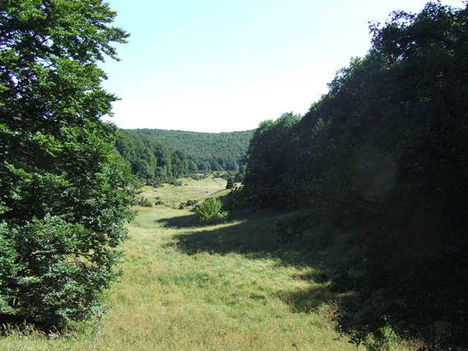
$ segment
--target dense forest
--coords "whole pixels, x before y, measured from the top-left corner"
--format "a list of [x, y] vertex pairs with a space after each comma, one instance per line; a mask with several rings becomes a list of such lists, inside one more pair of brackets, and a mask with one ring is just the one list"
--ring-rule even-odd
[[244, 157], [250, 140], [254, 131], [227, 132], [225, 133], [206, 133], [185, 131], [150, 129], [135, 129], [133, 130], [126, 130], [127, 133], [146, 136], [153, 138], [164, 145], [172, 149], [184, 153], [187, 157], [187, 167], [189, 172], [224, 171], [238, 171], [242, 166], [242, 160]]
[[183, 152], [173, 150], [161, 143], [155, 138], [144, 135], [141, 135], [120, 131], [116, 143], [116, 149], [122, 157], [128, 164], [133, 174], [146, 183], [155, 185], [164, 182], [172, 182], [178, 178], [188, 174], [188, 162], [187, 157]]
[[349, 256], [346, 264], [334, 274], [330, 287], [346, 294], [339, 304], [336, 318], [339, 330], [350, 335], [354, 343], [364, 343], [373, 334], [371, 349], [384, 349], [383, 341], [390, 330], [403, 339], [423, 341], [424, 350], [467, 350], [468, 303], [466, 291], [468, 284], [467, 198], [468, 194], [468, 10], [450, 8], [437, 3], [430, 3], [417, 15], [399, 12], [385, 25], [372, 27], [372, 47], [365, 57], [353, 59], [348, 67], [341, 70], [329, 86], [329, 91], [302, 118], [287, 113], [275, 121], [264, 122], [255, 132], [248, 150], [244, 197], [251, 206], [298, 210], [299, 215], [282, 226], [290, 241], [309, 227], [320, 226], [331, 240], [348, 233]]
[[245, 168], [242, 163], [253, 131], [222, 133], [205, 133], [182, 131], [144, 129], [140, 130], [120, 130], [115, 145], [118, 152], [127, 163], [135, 176], [147, 184], [156, 185], [165, 182], [175, 182], [178, 177], [201, 172], [214, 172], [223, 171], [238, 175], [243, 172]]

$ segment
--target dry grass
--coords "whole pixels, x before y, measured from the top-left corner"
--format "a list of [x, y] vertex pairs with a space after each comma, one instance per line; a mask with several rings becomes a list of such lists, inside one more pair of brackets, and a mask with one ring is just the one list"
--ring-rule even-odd
[[178, 204], [189, 199], [201, 200], [224, 188], [225, 180], [209, 178], [201, 181], [183, 180], [184, 187], [145, 188], [143, 195], [153, 200], [158, 195], [165, 204], [150, 208], [138, 208], [139, 214], [130, 227], [130, 240], [123, 245], [126, 254], [121, 266], [123, 273], [120, 281], [113, 286], [108, 297], [109, 310], [103, 319], [84, 325], [80, 324], [72, 337], [63, 336], [53, 339], [39, 335], [15, 333], [0, 339], [0, 350], [31, 351], [76, 350], [82, 351], [173, 350], [217, 350], [269, 350], [356, 350], [346, 339], [338, 337], [329, 318], [331, 309], [327, 295], [320, 294], [323, 284], [314, 283], [310, 278], [315, 268], [309, 265], [292, 264], [294, 254], [280, 256], [265, 249], [257, 235], [274, 235], [266, 231], [274, 219], [267, 216], [203, 227], [193, 224], [193, 214], [187, 210], [174, 209]]

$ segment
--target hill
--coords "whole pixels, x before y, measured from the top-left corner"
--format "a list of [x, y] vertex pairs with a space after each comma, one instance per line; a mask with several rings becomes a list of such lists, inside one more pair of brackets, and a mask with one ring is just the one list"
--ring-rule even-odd
[[233, 132], [211, 133], [172, 130], [150, 129], [129, 129], [125, 131], [131, 134], [144, 135], [155, 139], [164, 145], [174, 150], [179, 151], [187, 155], [188, 168], [189, 172], [204, 171], [237, 171], [241, 166], [241, 162], [244, 157], [253, 134], [253, 130]]
[[187, 166], [188, 161], [186, 155], [182, 152], [171, 149], [153, 137], [120, 131], [115, 145], [117, 150], [123, 158], [128, 164], [133, 174], [148, 184], [158, 184], [162, 182], [170, 182], [188, 173]]

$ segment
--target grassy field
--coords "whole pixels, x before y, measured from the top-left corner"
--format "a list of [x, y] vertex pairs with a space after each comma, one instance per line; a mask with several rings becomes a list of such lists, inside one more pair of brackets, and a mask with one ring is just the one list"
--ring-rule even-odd
[[164, 203], [153, 207], [138, 207], [138, 215], [129, 228], [131, 237], [124, 245], [125, 254], [121, 267], [123, 274], [119, 282], [114, 284], [107, 298], [109, 309], [103, 318], [79, 326], [59, 337], [16, 333], [0, 339], [0, 350], [30, 351], [77, 350], [83, 351], [106, 350], [233, 350], [356, 350], [354, 346], [335, 332], [330, 318], [333, 311], [333, 298], [325, 287], [326, 283], [313, 282], [315, 276], [326, 269], [327, 263], [340, 255], [340, 244], [334, 245], [334, 252], [304, 247], [280, 246], [275, 238], [274, 223], [279, 214], [271, 213], [254, 213], [241, 220], [231, 220], [222, 224], [197, 227], [193, 213], [187, 209], [179, 210], [177, 205], [190, 199], [200, 201], [215, 193], [223, 195], [225, 180], [209, 178], [199, 181], [183, 179], [183, 187], [145, 188], [142, 195], [154, 202], [157, 198]]

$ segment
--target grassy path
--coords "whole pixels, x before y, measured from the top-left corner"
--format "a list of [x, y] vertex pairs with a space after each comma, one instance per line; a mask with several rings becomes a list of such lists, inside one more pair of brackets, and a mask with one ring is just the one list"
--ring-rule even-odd
[[110, 308], [104, 318], [85, 327], [75, 337], [52, 339], [41, 337], [14, 335], [0, 339], [0, 350], [36, 351], [47, 350], [114, 350], [266, 350], [355, 350], [346, 340], [337, 336], [329, 319], [331, 308], [323, 302], [311, 304], [311, 295], [320, 298], [321, 285], [310, 280], [313, 269], [309, 266], [294, 264], [294, 251], [280, 259], [268, 249], [268, 228], [272, 228], [274, 217], [265, 215], [246, 221], [232, 221], [224, 224], [201, 227], [195, 226], [191, 211], [175, 209], [180, 203], [189, 199], [200, 200], [223, 188], [225, 182], [217, 178], [199, 181], [186, 180], [183, 187], [146, 188], [143, 195], [154, 201], [157, 195], [165, 204], [149, 208], [138, 208], [139, 214], [130, 227], [130, 240], [123, 245], [126, 253], [122, 264], [123, 276], [112, 288], [108, 297]]

